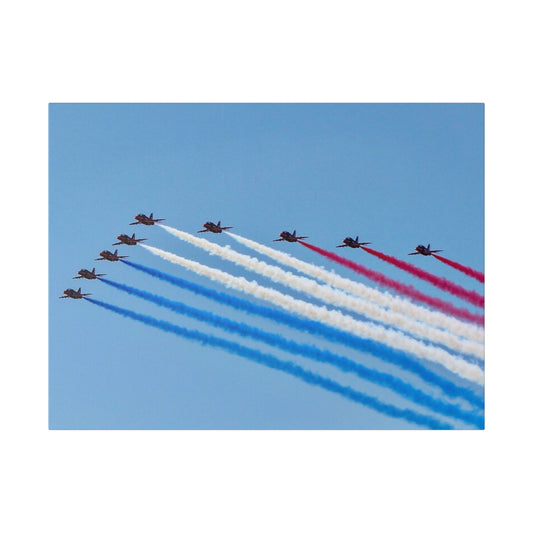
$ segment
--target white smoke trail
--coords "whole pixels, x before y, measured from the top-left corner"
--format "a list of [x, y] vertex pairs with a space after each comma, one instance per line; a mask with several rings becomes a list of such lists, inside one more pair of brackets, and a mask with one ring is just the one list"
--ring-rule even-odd
[[175, 236], [189, 243], [199, 247], [211, 253], [228, 260], [289, 287], [317, 298], [327, 303], [343, 307], [377, 321], [394, 326], [418, 336], [444, 345], [454, 350], [473, 355], [483, 360], [484, 355], [484, 348], [481, 344], [460, 338], [449, 331], [441, 330], [415, 320], [403, 314], [383, 308], [364, 299], [354, 297], [340, 290], [318, 283], [314, 280], [288, 272], [276, 266], [270, 265], [253, 257], [237, 252], [228, 247], [224, 247], [182, 231], [161, 224], [161, 227]]
[[484, 342], [484, 329], [467, 323], [438, 311], [430, 310], [415, 304], [404, 298], [395, 296], [341, 276], [316, 265], [297, 259], [287, 253], [282, 252], [230, 232], [226, 233], [240, 243], [257, 252], [267, 256], [280, 263], [291, 267], [299, 271], [359, 297], [366, 299], [400, 313], [406, 314], [412, 318], [437, 327], [447, 329], [459, 335], [480, 343]]
[[401, 333], [396, 331], [358, 321], [335, 310], [330, 310], [323, 306], [320, 307], [292, 297], [275, 290], [260, 285], [253, 281], [249, 281], [242, 277], [236, 277], [217, 269], [212, 268], [151, 246], [140, 244], [143, 248], [164, 259], [184, 267], [208, 278], [222, 283], [226, 286], [270, 302], [284, 309], [331, 326], [358, 336], [371, 339], [396, 349], [411, 353], [423, 358], [439, 363], [451, 371], [469, 380], [480, 384], [484, 383], [483, 370], [476, 366], [455, 357], [441, 348], [433, 347], [408, 337]]

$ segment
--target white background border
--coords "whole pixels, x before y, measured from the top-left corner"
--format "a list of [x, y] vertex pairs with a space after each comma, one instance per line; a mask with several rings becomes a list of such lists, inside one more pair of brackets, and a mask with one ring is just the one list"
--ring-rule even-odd
[[[466, 531], [487, 528], [519, 532], [529, 520], [531, 466], [529, 428], [531, 348], [524, 334], [530, 326], [525, 305], [531, 295], [528, 264], [531, 164], [531, 34], [525, 1], [489, 6], [480, 2], [376, 2], [362, 7], [350, 2], [220, 2], [172, 3], [90, 2], [18, 3], [2, 8], [2, 147], [3, 220], [2, 283], [6, 292], [1, 371], [2, 419], [1, 526], [4, 531], [37, 531], [51, 527], [55, 532], [134, 531], [292, 531]], [[487, 393], [486, 430], [458, 432], [286, 431], [48, 431], [47, 426], [47, 246], [48, 240], [47, 169], [47, 103], [52, 102], [484, 102], [486, 106], [486, 155]]]

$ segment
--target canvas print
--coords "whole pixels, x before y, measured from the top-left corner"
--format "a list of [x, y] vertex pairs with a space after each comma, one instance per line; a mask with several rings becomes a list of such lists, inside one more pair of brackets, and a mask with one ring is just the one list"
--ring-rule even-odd
[[72, 104], [52, 103], [49, 110], [49, 429], [422, 430], [481, 430], [484, 424], [484, 104], [339, 104]]

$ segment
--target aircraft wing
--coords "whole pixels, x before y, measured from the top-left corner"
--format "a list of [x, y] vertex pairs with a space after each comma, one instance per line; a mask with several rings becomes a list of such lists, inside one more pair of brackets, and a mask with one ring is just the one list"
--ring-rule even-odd
[[67, 298], [70, 296], [60, 296], [62, 297], [58, 297], [61, 298]]
[[76, 276], [71, 279], [80, 279], [84, 276]]
[[421, 252], [416, 252], [412, 253], [407, 254], [409, 255], [416, 255], [420, 253]]
[[146, 238], [141, 238], [143, 239], [135, 239], [136, 242], [139, 242], [147, 240]]
[[278, 239], [274, 239], [273, 242], [278, 241], [282, 241], [286, 239], [280, 238]]
[[205, 229], [203, 230], [197, 231], [197, 233], [207, 232], [210, 230]]
[[153, 219], [153, 222], [158, 222], [166, 220], [167, 219]]
[[346, 247], [349, 245], [344, 244], [342, 245], [335, 246], [338, 247]]
[[138, 221], [128, 224], [131, 225], [136, 225], [141, 223]]
[[124, 244], [123, 242], [117, 242], [119, 243], [115, 243], [111, 246], [114, 246]]
[[233, 227], [223, 227], [219, 229], [225, 230], [229, 229], [233, 229]]
[[431, 253], [435, 253], [445, 251], [443, 250], [431, 250]]
[[304, 237], [297, 237], [297, 240], [303, 239], [307, 239], [309, 237], [305, 236], [302, 236]]

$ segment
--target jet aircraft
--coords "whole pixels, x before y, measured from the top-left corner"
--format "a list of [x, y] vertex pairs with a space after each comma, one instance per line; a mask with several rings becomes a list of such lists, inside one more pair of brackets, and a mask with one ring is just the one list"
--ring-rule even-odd
[[70, 289], [70, 288], [63, 291], [65, 295], [58, 298], [67, 298], [80, 299], [84, 297], [85, 296], [91, 295], [90, 293], [82, 294], [81, 291], [81, 286], [76, 292], [74, 289]]
[[287, 231], [283, 231], [279, 234], [281, 238], [279, 239], [275, 239], [274, 242], [277, 241], [282, 241], [284, 240], [290, 242], [295, 242], [299, 240], [300, 239], [304, 239], [309, 238], [304, 236], [300, 237], [296, 236], [296, 229], [291, 235], [291, 233]]
[[88, 279], [97, 279], [98, 277], [106, 275], [107, 274], [96, 274], [95, 272], [95, 268], [94, 268], [90, 271], [86, 269], [82, 269], [78, 271], [78, 276], [73, 277], [73, 279], [79, 279], [83, 278]]
[[143, 214], [139, 214], [135, 216], [136, 222], [130, 223], [129, 225], [143, 224], [146, 225], [153, 225], [157, 222], [163, 221], [166, 219], [153, 219], [153, 213], [151, 213], [149, 217]]
[[220, 222], [219, 220], [217, 224], [212, 223], [214, 222], [207, 222], [202, 225], [205, 229], [198, 231], [198, 233], [205, 232], [221, 233], [224, 230], [231, 229], [234, 227], [221, 227], [221, 220]]
[[147, 240], [144, 238], [140, 239], [136, 239], [135, 237], [135, 233], [134, 232], [130, 238], [128, 235], [122, 234], [116, 237], [120, 241], [118, 242], [113, 244], [113, 246], [122, 244], [131, 245], [135, 245], [139, 242]]
[[362, 245], [367, 245], [372, 243], [368, 242], [360, 242], [358, 241], [358, 237], [357, 235], [355, 241], [354, 239], [350, 237], [346, 237], [343, 241], [344, 245], [339, 245], [336, 247], [347, 247], [358, 248]]
[[444, 250], [431, 250], [430, 248], [430, 244], [428, 244], [427, 247], [420, 245], [416, 246], [415, 249], [416, 251], [412, 253], [407, 254], [410, 255], [415, 255], [420, 254], [426, 256], [427, 256], [431, 255], [435, 253], [441, 252]]
[[118, 256], [118, 250], [117, 250], [113, 253], [107, 250], [105, 250], [99, 253], [100, 257], [94, 260], [102, 260], [117, 261], [120, 259], [125, 258], [130, 256]]

